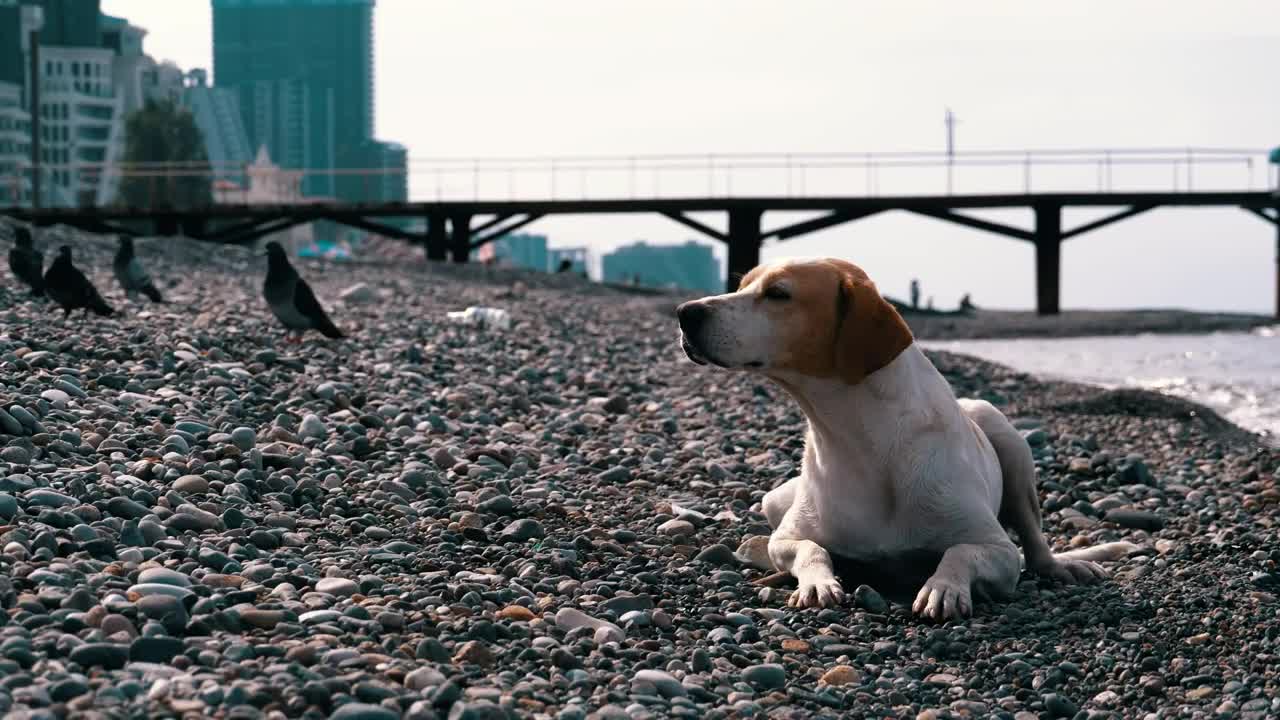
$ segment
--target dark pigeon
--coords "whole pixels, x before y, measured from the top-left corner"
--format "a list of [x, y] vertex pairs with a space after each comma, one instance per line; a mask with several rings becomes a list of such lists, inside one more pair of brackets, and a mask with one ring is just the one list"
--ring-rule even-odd
[[285, 251], [279, 243], [273, 241], [266, 244], [268, 268], [263, 287], [263, 295], [272, 312], [285, 327], [300, 334], [311, 329], [317, 330], [328, 338], [343, 338], [343, 334], [328, 317], [309, 286], [299, 275], [291, 264]]
[[119, 246], [113, 261], [113, 269], [116, 279], [124, 290], [128, 298], [132, 300], [139, 291], [155, 303], [164, 303], [161, 294], [135, 255], [131, 237], [123, 236], [119, 240]]
[[102, 316], [111, 316], [115, 311], [109, 306], [86, 276], [73, 265], [71, 247], [64, 245], [59, 248], [59, 253], [44, 275], [45, 290], [49, 297], [59, 304], [64, 311], [64, 318], [74, 310], [83, 308], [85, 316], [91, 311]]
[[11, 248], [8, 255], [9, 267], [16, 277], [31, 288], [31, 295], [39, 297], [44, 295], [43, 263], [43, 254], [34, 248], [30, 231], [26, 227], [18, 226], [14, 228], [15, 234], [15, 247]]

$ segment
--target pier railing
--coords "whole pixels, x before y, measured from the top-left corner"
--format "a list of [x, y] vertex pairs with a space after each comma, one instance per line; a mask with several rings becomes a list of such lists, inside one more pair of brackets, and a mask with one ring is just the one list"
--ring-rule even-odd
[[[281, 169], [199, 163], [46, 164], [39, 168], [45, 206], [126, 204], [133, 207], [151, 207], [173, 202], [177, 185], [204, 184], [213, 188], [204, 201], [217, 204], [348, 200], [383, 202], [401, 199], [436, 201], [556, 200], [862, 196], [1100, 192], [1251, 191], [1280, 188], [1280, 168], [1268, 162], [1266, 151], [1240, 148], [1168, 148], [987, 150], [950, 153], [932, 151], [540, 156], [530, 157], [413, 157], [405, 168]], [[30, 167], [19, 167], [0, 177], [0, 205], [29, 205]]]

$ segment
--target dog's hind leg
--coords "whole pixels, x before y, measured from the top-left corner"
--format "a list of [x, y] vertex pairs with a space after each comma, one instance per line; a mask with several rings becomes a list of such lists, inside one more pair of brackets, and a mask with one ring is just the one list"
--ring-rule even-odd
[[1044, 538], [1039, 497], [1036, 488], [1034, 459], [1027, 443], [1002, 413], [986, 401], [961, 401], [962, 408], [988, 438], [996, 452], [1002, 472], [1002, 499], [998, 517], [1001, 524], [1014, 530], [1021, 541], [1028, 568], [1039, 575], [1051, 577], [1066, 583], [1091, 583], [1106, 576], [1107, 572], [1093, 561], [1118, 559], [1137, 549], [1136, 545], [1126, 542], [1115, 542], [1055, 555]]

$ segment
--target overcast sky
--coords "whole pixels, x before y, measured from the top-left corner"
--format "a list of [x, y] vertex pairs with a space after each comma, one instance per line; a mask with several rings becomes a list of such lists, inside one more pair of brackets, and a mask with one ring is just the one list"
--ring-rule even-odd
[[[517, 0], [379, 0], [376, 13], [377, 127], [380, 138], [404, 143], [414, 157], [912, 150], [942, 150], [944, 107], [956, 110], [958, 150], [1183, 146], [1268, 149], [1280, 145], [1280, 1], [1074, 0], [1068, 3], [958, 2], [681, 1]], [[1066, 307], [1180, 307], [1271, 312], [1276, 292], [1276, 230], [1242, 211], [1165, 209], [1071, 240], [1063, 248], [1063, 302]], [[838, 255], [862, 264], [886, 293], [903, 296], [910, 278], [919, 276], [925, 295], [948, 308], [967, 290], [979, 305], [1026, 308], [1034, 304], [1033, 255], [1028, 244], [895, 212], [767, 247], [764, 255]], [[148, 29], [147, 51], [188, 68], [212, 65], [209, 0], [102, 0], [103, 9]], [[550, 218], [531, 225], [558, 245], [590, 244], [598, 250], [639, 239], [675, 243], [693, 237], [689, 230], [661, 217]], [[1220, 170], [1211, 181], [1245, 186], [1249, 178], [1243, 169]], [[410, 193], [423, 200], [432, 195], [429, 179], [414, 176]], [[1141, 181], [1171, 184], [1171, 173], [1162, 168]], [[1029, 223], [1029, 214], [1013, 213], [992, 218]], [[1090, 217], [1067, 214], [1066, 225]]]

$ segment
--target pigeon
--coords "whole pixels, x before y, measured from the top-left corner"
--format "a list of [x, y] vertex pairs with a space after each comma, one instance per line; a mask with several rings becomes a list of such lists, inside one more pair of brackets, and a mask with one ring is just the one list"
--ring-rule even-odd
[[310, 329], [316, 329], [329, 338], [341, 338], [345, 335], [336, 327], [326, 314], [309, 286], [299, 275], [291, 264], [285, 251], [279, 243], [273, 241], [266, 244], [268, 268], [263, 285], [263, 295], [272, 312], [288, 330], [301, 334]]
[[44, 295], [43, 263], [43, 253], [33, 248], [31, 232], [26, 228], [18, 225], [15, 229], [15, 247], [10, 249], [8, 259], [10, 268], [16, 277], [29, 286], [33, 296], [39, 297]]
[[115, 311], [109, 306], [86, 276], [72, 264], [72, 252], [70, 246], [64, 245], [59, 248], [59, 253], [44, 275], [45, 293], [62, 307], [65, 319], [74, 309], [83, 309], [85, 317], [90, 311], [102, 316], [111, 316]]
[[123, 236], [119, 240], [119, 246], [113, 261], [113, 270], [116, 278], [128, 297], [132, 300], [139, 291], [155, 303], [163, 303], [164, 299], [135, 255], [131, 237]]

